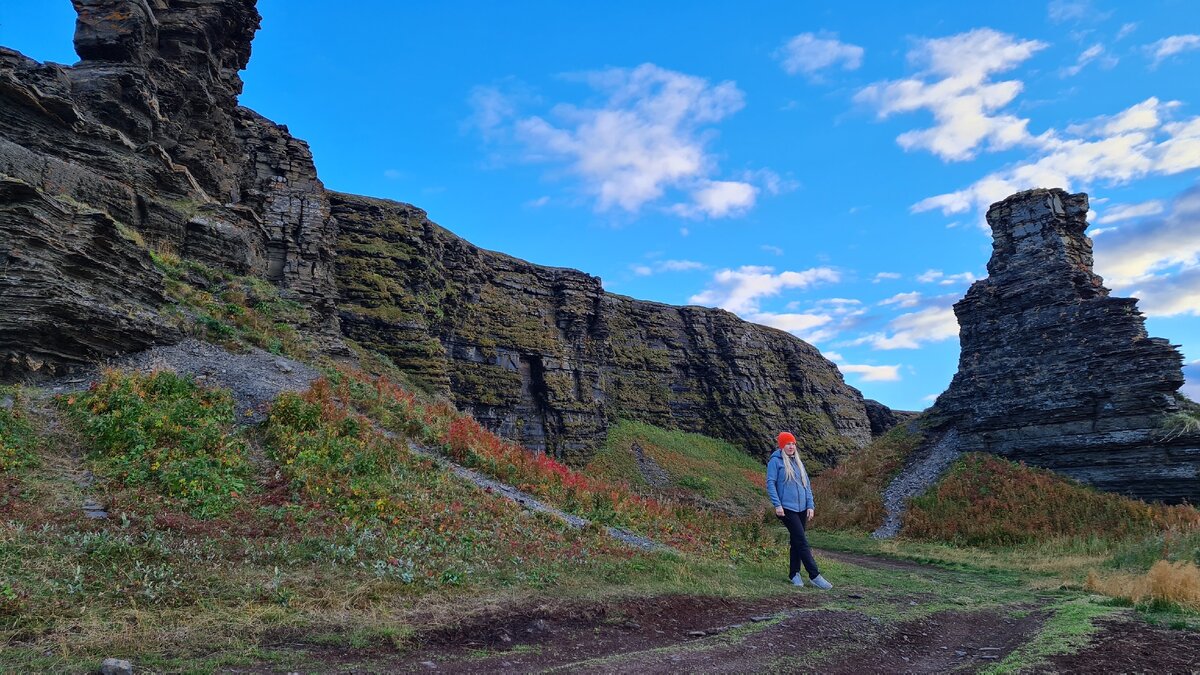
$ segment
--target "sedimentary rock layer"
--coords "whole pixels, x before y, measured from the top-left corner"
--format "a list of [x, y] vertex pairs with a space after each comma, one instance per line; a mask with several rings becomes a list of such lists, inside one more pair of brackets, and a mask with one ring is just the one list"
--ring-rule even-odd
[[[238, 73], [249, 60], [251, 39], [260, 22], [253, 0], [73, 0], [79, 15], [74, 42], [81, 61], [72, 67], [40, 63], [0, 47], [0, 178], [21, 203], [5, 203], [0, 236], [0, 272], [9, 271], [0, 281], [0, 360], [7, 376], [60, 371], [86, 359], [132, 350], [172, 337], [172, 331], [149, 326], [145, 315], [163, 302], [150, 267], [149, 249], [176, 254], [237, 273], [267, 277], [313, 309], [312, 329], [336, 337], [331, 259], [336, 228], [307, 146], [276, 125], [236, 104], [242, 85]], [[127, 263], [129, 274], [105, 273], [117, 260]], [[30, 246], [27, 237], [43, 227], [42, 245]], [[134, 308], [137, 321], [116, 310], [124, 305]], [[94, 236], [69, 223], [87, 221]], [[121, 247], [119, 259], [101, 242]], [[94, 308], [75, 315], [63, 307]], [[113, 238], [119, 229], [131, 235], [119, 241]], [[51, 215], [59, 210], [74, 214], [63, 218]]]
[[1163, 427], [1165, 416], [1180, 409], [1177, 392], [1183, 383], [1182, 354], [1165, 339], [1148, 337], [1136, 299], [1112, 297], [1093, 270], [1091, 241], [1085, 234], [1088, 196], [1043, 189], [1022, 192], [992, 206], [986, 215], [995, 239], [986, 279], [974, 283], [954, 308], [960, 327], [961, 354], [959, 368], [948, 390], [937, 399], [934, 413], [958, 429], [960, 449], [986, 451], [1058, 471], [1103, 489], [1148, 499], [1200, 501], [1200, 436], [1171, 436]]
[[759, 456], [770, 453], [776, 432], [791, 428], [817, 457], [826, 463], [871, 439], [871, 426], [860, 392], [845, 384], [836, 367], [811, 346], [784, 332], [745, 322], [724, 310], [650, 303], [604, 292], [598, 278], [573, 270], [544, 267], [475, 247], [428, 220], [424, 212], [409, 205], [335, 193], [330, 197], [341, 231], [337, 263], [343, 330], [360, 344], [390, 356], [401, 367], [420, 376], [434, 388], [451, 393], [458, 405], [491, 427], [529, 447], [574, 459], [587, 456], [604, 438], [608, 424], [621, 417], [722, 437]]

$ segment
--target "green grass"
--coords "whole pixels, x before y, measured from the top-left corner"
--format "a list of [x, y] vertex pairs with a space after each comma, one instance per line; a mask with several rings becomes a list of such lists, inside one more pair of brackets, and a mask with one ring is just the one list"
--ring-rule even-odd
[[1045, 659], [1050, 656], [1075, 653], [1084, 647], [1099, 629], [1097, 619], [1112, 615], [1117, 609], [1089, 598], [1075, 598], [1058, 604], [1052, 609], [1053, 613], [1033, 639], [1012, 652], [1002, 661], [980, 672], [987, 674], [1013, 673], [1028, 670], [1045, 665]]
[[[699, 434], [664, 429], [637, 421], [623, 420], [611, 427], [605, 444], [585, 469], [584, 473], [624, 485], [641, 492], [667, 498], [692, 500], [730, 512], [744, 514], [765, 508], [768, 504], [765, 495], [765, 468], [762, 463], [740, 451], [730, 443]], [[635, 443], [641, 447], [644, 455], [665, 472], [670, 484], [652, 489], [639, 469], [632, 447]]]
[[[34, 466], [38, 463], [36, 450], [37, 440], [36, 434], [28, 419], [27, 398], [22, 388], [18, 386], [0, 387], [0, 402], [7, 402], [8, 406], [0, 406], [0, 478], [9, 473], [14, 473], [18, 470]], [[0, 494], [0, 500], [6, 498]]]

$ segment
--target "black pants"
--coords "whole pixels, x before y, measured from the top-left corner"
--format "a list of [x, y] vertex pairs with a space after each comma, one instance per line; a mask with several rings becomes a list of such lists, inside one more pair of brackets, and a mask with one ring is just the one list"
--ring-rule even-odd
[[776, 516], [788, 529], [790, 537], [790, 557], [788, 578], [790, 579], [800, 572], [802, 566], [811, 579], [817, 577], [820, 573], [806, 538], [805, 527], [806, 513], [784, 509], [784, 516]]

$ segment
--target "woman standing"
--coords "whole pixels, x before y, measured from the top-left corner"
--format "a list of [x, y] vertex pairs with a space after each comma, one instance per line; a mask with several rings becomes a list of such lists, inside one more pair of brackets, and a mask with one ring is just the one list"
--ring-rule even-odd
[[783, 432], [777, 438], [778, 450], [772, 454], [767, 466], [766, 487], [777, 516], [788, 529], [790, 537], [790, 551], [789, 578], [795, 586], [804, 586], [800, 567], [802, 565], [815, 587], [828, 590], [833, 586], [822, 577], [810, 549], [805, 533], [806, 525], [814, 516], [814, 504], [810, 481], [804, 466], [797, 453], [795, 437], [791, 433]]

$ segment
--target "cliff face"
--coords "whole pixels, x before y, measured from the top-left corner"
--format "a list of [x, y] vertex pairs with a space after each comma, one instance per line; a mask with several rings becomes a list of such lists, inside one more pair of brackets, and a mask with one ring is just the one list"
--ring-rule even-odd
[[342, 327], [348, 337], [384, 354], [437, 389], [452, 394], [457, 404], [491, 427], [531, 448], [570, 458], [584, 457], [603, 441], [608, 423], [624, 417], [724, 438], [755, 454], [768, 455], [778, 430], [791, 429], [825, 463], [870, 440], [871, 426], [861, 394], [844, 383], [838, 370], [813, 347], [784, 332], [744, 322], [725, 310], [661, 305], [603, 292], [599, 279], [574, 270], [542, 267], [473, 246], [429, 221], [423, 211], [408, 205], [333, 193], [333, 212], [341, 227], [337, 265]]
[[959, 368], [948, 390], [937, 399], [934, 412], [957, 427], [962, 449], [987, 451], [1058, 471], [1103, 489], [1149, 499], [1200, 502], [1200, 437], [1171, 435], [1162, 426], [1165, 415], [1179, 409], [1176, 393], [1183, 383], [1181, 353], [1164, 339], [1148, 337], [1134, 298], [1113, 298], [1093, 270], [1091, 240], [1085, 236], [1088, 196], [1055, 189], [1022, 192], [992, 206], [986, 215], [995, 240], [987, 279], [976, 282], [954, 309], [960, 325], [961, 354]]
[[0, 378], [59, 372], [100, 357], [176, 339], [176, 332], [156, 322], [153, 311], [162, 304], [161, 282], [146, 249], [172, 253], [238, 273], [259, 275], [277, 282], [312, 309], [312, 329], [334, 337], [332, 254], [337, 229], [307, 146], [276, 125], [235, 103], [243, 85], [237, 73], [246, 65], [259, 19], [252, 0], [73, 0], [78, 13], [74, 47], [82, 60], [73, 67], [39, 63], [0, 47], [0, 185], [5, 194], [0, 209], [0, 349]]
[[[572, 270], [550, 269], [477, 249], [429, 222], [413, 207], [325, 192], [306, 143], [236, 102], [259, 18], [253, 0], [73, 0], [78, 14], [74, 45], [82, 61], [71, 67], [37, 62], [0, 47], [0, 381], [47, 375], [181, 337], [158, 314], [167, 299], [152, 254], [175, 255], [231, 272], [269, 279], [310, 310], [306, 329], [332, 351], [342, 351], [339, 308], [346, 335], [382, 352], [503, 434], [562, 456], [584, 456], [604, 438], [608, 423], [621, 416], [721, 436], [761, 455], [779, 429], [794, 429], [825, 462], [868, 441], [871, 429], [862, 398], [814, 348], [784, 333], [748, 324], [723, 311], [640, 302], [602, 292], [598, 279]], [[338, 241], [338, 218], [349, 227]]]

